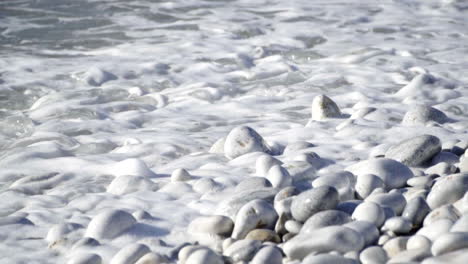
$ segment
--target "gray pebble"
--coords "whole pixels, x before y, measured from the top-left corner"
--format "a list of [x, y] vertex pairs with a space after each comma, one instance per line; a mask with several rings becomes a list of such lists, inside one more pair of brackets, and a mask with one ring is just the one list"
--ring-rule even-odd
[[387, 219], [384, 224], [383, 229], [385, 231], [391, 231], [397, 234], [407, 234], [411, 231], [412, 227], [412, 222], [409, 220], [403, 217], [393, 217], [388, 219]]
[[367, 198], [366, 197], [366, 201], [373, 202], [378, 204], [383, 207], [388, 207], [392, 208], [396, 215], [400, 215], [405, 207], [406, 205], [406, 200], [403, 195], [397, 192], [390, 192], [392, 193], [373, 194]]
[[362, 264], [374, 264], [385, 263], [388, 259], [387, 255], [385, 250], [378, 246], [373, 246], [365, 249], [361, 252], [359, 258]]
[[358, 198], [360, 199], [364, 199], [370, 195], [376, 188], [381, 188], [385, 189], [385, 184], [382, 179], [375, 175], [371, 174], [363, 174], [357, 176], [357, 180], [355, 186], [355, 190]]
[[458, 200], [463, 197], [468, 190], [468, 173], [462, 173], [446, 176], [441, 178], [436, 181], [427, 197], [426, 201], [431, 209], [435, 209], [436, 208], [446, 204], [450, 204]]
[[350, 215], [352, 215], [356, 207], [364, 201], [360, 200], [347, 200], [349, 201], [342, 202], [337, 205], [336, 210], [339, 210], [344, 212]]
[[411, 109], [407, 111], [402, 121], [402, 124], [407, 125], [416, 125], [425, 124], [430, 121], [442, 124], [448, 120], [447, 116], [441, 111], [430, 106], [422, 105], [414, 105]]
[[413, 223], [414, 226], [418, 226], [422, 225], [424, 219], [430, 211], [429, 207], [424, 199], [420, 197], [416, 197], [416, 198], [411, 199], [406, 205], [402, 213], [402, 216], [409, 220]]
[[224, 153], [227, 158], [232, 159], [236, 158], [242, 155], [253, 152], [264, 152], [269, 154], [272, 150], [270, 148], [261, 136], [253, 129], [247, 126], [241, 126], [233, 129], [228, 135], [225, 142], [224, 147]]
[[367, 221], [352, 221], [342, 226], [344, 226], [349, 228], [359, 233], [363, 237], [365, 245], [366, 246], [374, 244], [379, 238], [380, 233], [376, 226], [372, 223]]
[[432, 158], [441, 151], [441, 144], [440, 140], [436, 137], [431, 135], [423, 135], [404, 140], [398, 143], [389, 148], [385, 154], [385, 157], [399, 161], [409, 166], [419, 166]]
[[272, 205], [262, 200], [254, 200], [249, 202], [242, 207], [237, 214], [232, 235], [233, 239], [241, 239], [245, 237], [251, 230], [258, 228], [264, 228], [273, 229], [278, 218], [278, 216]]
[[456, 167], [446, 162], [440, 162], [426, 169], [425, 172], [427, 174], [448, 175], [456, 172]]
[[341, 116], [341, 112], [339, 108], [335, 102], [331, 99], [325, 95], [317, 95], [313, 100], [311, 110], [312, 120], [320, 121], [324, 120], [328, 118], [340, 118]]
[[260, 249], [256, 254], [250, 263], [251, 264], [267, 264], [265, 263], [272, 264], [282, 264], [282, 259], [283, 257], [281, 251], [278, 247], [274, 246], [265, 246]]
[[309, 190], [301, 193], [295, 197], [292, 203], [291, 208], [291, 212], [293, 217], [297, 220], [301, 222], [305, 222], [310, 216], [320, 211], [331, 209], [335, 208], [339, 201], [338, 193], [336, 189], [332, 187], [328, 186], [320, 186], [320, 187]]
[[352, 221], [351, 216], [344, 212], [337, 210], [323, 210], [325, 211], [318, 212], [311, 216], [307, 220], [302, 227], [301, 233], [308, 233], [313, 231], [313, 230], [328, 226], [342, 225]]

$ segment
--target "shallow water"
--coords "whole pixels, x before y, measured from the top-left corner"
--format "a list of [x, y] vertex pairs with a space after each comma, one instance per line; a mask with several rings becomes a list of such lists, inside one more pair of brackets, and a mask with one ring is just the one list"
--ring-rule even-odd
[[[317, 145], [314, 151], [332, 164], [327, 170], [340, 170], [358, 160], [366, 159], [374, 146], [398, 141], [411, 135], [427, 133], [437, 135], [446, 145], [465, 138], [468, 128], [468, 64], [467, 5], [462, 1], [421, 0], [417, 1], [275, 1], [270, 0], [240, 1], [183, 1], [26, 0], [0, 2], [0, 175], [1, 216], [25, 216], [32, 224], [1, 225], [0, 262], [17, 263], [54, 263], [63, 262], [72, 254], [71, 245], [83, 235], [91, 218], [106, 208], [147, 211], [156, 218], [144, 222], [152, 232], [137, 232], [109, 241], [92, 250], [108, 261], [123, 245], [151, 237], [163, 239], [169, 246], [153, 246], [152, 250], [164, 253], [188, 239], [184, 228], [195, 216], [211, 212], [221, 197], [228, 197], [237, 182], [254, 174], [254, 164], [248, 158], [230, 162], [223, 155], [207, 153], [212, 144], [237, 125], [249, 125], [258, 131], [270, 144], [284, 147], [288, 143], [304, 139]], [[150, 179], [161, 186], [169, 181], [169, 175], [175, 169], [184, 167], [197, 178], [209, 177], [225, 185], [225, 190], [211, 197], [192, 191], [193, 181], [181, 187], [167, 185], [168, 191], [141, 191], [119, 196], [107, 193], [106, 188], [120, 169], [117, 163], [130, 158], [142, 160], [155, 173]], [[344, 113], [350, 115], [362, 107], [377, 107], [377, 111], [367, 118], [337, 130], [343, 119], [309, 123], [312, 98], [323, 92], [336, 101]], [[429, 104], [445, 112], [454, 121], [438, 126], [407, 127], [400, 124], [405, 111], [415, 103]], [[50, 228], [59, 223], [75, 223], [80, 226], [52, 247], [45, 239]], [[417, 83], [411, 82], [416, 75], [429, 72], [435, 79]], [[399, 90], [410, 82], [414, 84], [404, 91]]]

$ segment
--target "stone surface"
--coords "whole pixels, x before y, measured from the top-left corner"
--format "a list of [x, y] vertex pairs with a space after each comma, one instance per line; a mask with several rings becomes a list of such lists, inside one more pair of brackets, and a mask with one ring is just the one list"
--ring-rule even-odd
[[332, 187], [328, 186], [322, 186], [301, 193], [294, 198], [291, 205], [291, 211], [293, 218], [301, 222], [305, 221], [312, 215], [320, 211], [331, 209], [334, 209], [339, 202], [338, 193], [336, 189]]
[[366, 202], [359, 204], [354, 211], [352, 215], [353, 220], [363, 221], [367, 221], [372, 223], [376, 226], [378, 227], [382, 226], [385, 220], [385, 215], [384, 211], [380, 205], [372, 202]]
[[261, 242], [256, 240], [242, 239], [244, 240], [239, 240], [230, 245], [226, 250], [225, 249], [224, 255], [230, 257], [234, 262], [243, 261], [250, 261], [255, 255], [260, 248], [261, 246]]
[[465, 249], [464, 249], [452, 252], [443, 255], [425, 259], [421, 264], [448, 264], [446, 263], [455, 264], [466, 264], [466, 260], [468, 259], [468, 251]]
[[391, 231], [397, 234], [407, 234], [411, 231], [412, 227], [412, 222], [406, 218], [402, 217], [393, 217], [388, 219], [387, 219], [384, 224], [383, 229], [385, 231]]
[[468, 249], [468, 232], [450, 232], [445, 234], [444, 234], [437, 238], [433, 243], [431, 249], [432, 254], [435, 256], [443, 255], [444, 254], [461, 249]]
[[147, 178], [141, 176], [127, 175], [123, 175], [115, 178], [110, 184], [107, 188], [107, 192], [117, 195], [122, 195], [138, 191], [150, 191], [156, 189], [156, 184]]
[[273, 230], [265, 229], [254, 229], [249, 232], [245, 238], [247, 239], [256, 240], [263, 242], [270, 241], [270, 242], [279, 243], [281, 242], [280, 238]]
[[251, 230], [258, 228], [264, 228], [273, 229], [278, 218], [278, 216], [272, 205], [262, 200], [254, 200], [249, 202], [242, 207], [237, 214], [232, 234], [232, 238], [237, 239], [241, 239], [245, 237]]
[[382, 188], [385, 189], [385, 184], [383, 180], [379, 177], [375, 175], [371, 174], [362, 174], [357, 176], [355, 187], [354, 187], [358, 198], [363, 199], [364, 199], [370, 195], [374, 190], [378, 188]]
[[130, 214], [124, 211], [120, 210], [111, 209], [103, 212], [97, 215], [92, 219], [88, 225], [85, 236], [97, 239], [112, 239], [122, 233], [126, 230], [133, 226], [136, 222], [135, 218]]
[[279, 165], [273, 165], [268, 171], [266, 177], [271, 183], [274, 188], [281, 188], [279, 189], [286, 187], [291, 186], [292, 182], [292, 178], [287, 170]]
[[272, 187], [272, 186], [269, 180], [265, 178], [261, 177], [250, 177], [241, 181], [235, 188], [236, 192], [241, 192], [246, 190], [253, 189], [252, 190], [260, 188], [265, 188]]
[[81, 254], [77, 254], [68, 260], [67, 264], [100, 264], [102, 263], [102, 259], [99, 255], [91, 253], [79, 253]]
[[451, 228], [450, 231], [453, 232], [468, 232], [468, 214], [464, 214], [457, 220]]
[[217, 254], [212, 250], [210, 249], [205, 248], [197, 250], [196, 251], [189, 255], [185, 262], [185, 264], [203, 264], [207, 263], [214, 264], [223, 264], [224, 262], [222, 258], [222, 257]]
[[383, 158], [378, 158], [374, 159], [371, 159], [359, 162], [345, 169], [360, 177], [358, 175], [371, 174], [375, 175], [383, 180], [387, 189], [401, 188], [401, 187], [405, 186], [406, 182], [409, 178], [413, 177], [412, 171], [405, 165], [397, 161], [391, 159]]
[[141, 257], [150, 252], [150, 250], [146, 245], [135, 243], [137, 244], [131, 244], [126, 246], [117, 252], [112, 258], [110, 262], [110, 264], [132, 264], [139, 260]]
[[344, 256], [329, 254], [322, 254], [314, 255], [316, 254], [312, 254], [308, 256], [302, 261], [302, 264], [357, 264], [359, 263], [355, 260], [343, 257]]
[[406, 200], [403, 195], [397, 192], [389, 192], [391, 193], [387, 193], [373, 194], [367, 198], [366, 197], [366, 201], [371, 202], [378, 204], [382, 207], [388, 207], [392, 209], [395, 213], [396, 215], [400, 215], [404, 209], [406, 205]]
[[427, 238], [433, 242], [439, 237], [450, 231], [450, 230], [453, 225], [453, 221], [449, 219], [444, 218], [442, 219], [436, 220], [436, 221], [427, 226], [425, 226], [417, 231], [416, 234], [419, 235], [427, 237]]
[[441, 144], [440, 140], [436, 137], [431, 135], [423, 135], [421, 136], [413, 137], [400, 142], [390, 147], [385, 154], [385, 157], [399, 161], [406, 165], [411, 166], [419, 166], [433, 158], [437, 154], [441, 151]]
[[189, 172], [185, 169], [184, 168], [181, 168], [174, 170], [171, 175], [171, 181], [175, 182], [180, 181], [187, 181], [192, 179], [192, 177]]
[[188, 233], [203, 233], [214, 234], [224, 236], [230, 236], [234, 227], [234, 223], [229, 217], [217, 215], [210, 216], [201, 216], [196, 218], [189, 224], [188, 229]]
[[404, 236], [406, 237], [396, 237], [389, 240], [383, 245], [383, 249], [386, 251], [387, 255], [390, 259], [397, 255], [399, 253], [406, 250], [406, 248], [407, 242], [410, 237], [408, 236]]
[[446, 176], [441, 178], [436, 181], [427, 197], [426, 201], [431, 209], [434, 209], [443, 205], [452, 203], [463, 197], [468, 190], [468, 173], [462, 173]]
[[340, 118], [342, 115], [340, 110], [336, 103], [331, 99], [325, 95], [317, 95], [313, 100], [311, 110], [312, 120], [320, 121], [324, 120], [328, 118]]
[[372, 223], [367, 221], [352, 221], [342, 226], [352, 229], [358, 233], [362, 236], [364, 240], [365, 246], [373, 245], [378, 240], [380, 233], [376, 226]]
[[275, 165], [280, 165], [283, 163], [270, 155], [266, 154], [258, 157], [256, 161], [256, 175], [261, 176], [266, 176], [270, 168]]
[[241, 126], [233, 129], [228, 135], [225, 142], [224, 147], [224, 153], [227, 158], [233, 159], [247, 153], [256, 152], [260, 152], [271, 153], [271, 149], [260, 135], [253, 129], [249, 127], [245, 126]]
[[323, 210], [325, 211], [318, 212], [311, 216], [307, 220], [302, 227], [301, 233], [308, 233], [313, 231], [313, 230], [328, 226], [333, 226], [346, 224], [352, 220], [350, 215], [344, 212], [336, 210]]
[[448, 119], [446, 115], [441, 111], [437, 109], [430, 106], [422, 105], [415, 105], [408, 110], [402, 120], [402, 124], [407, 125], [423, 125], [430, 121], [435, 122], [441, 124], [445, 123]]
[[281, 251], [278, 247], [274, 246], [265, 246], [260, 249], [256, 254], [250, 263], [251, 264], [267, 264], [265, 263], [272, 264], [282, 264], [282, 259], [283, 257]]
[[427, 237], [420, 235], [412, 235], [407, 242], [406, 248], [409, 250], [414, 249], [423, 249], [429, 252], [430, 252], [430, 250], [432, 243]]
[[260, 188], [258, 189], [251, 189], [236, 193], [229, 198], [222, 200], [218, 205], [215, 211], [215, 214], [220, 215], [224, 215], [229, 217], [234, 220], [240, 208], [247, 203], [253, 200], [258, 199], [262, 199], [268, 201], [273, 201], [274, 198], [277, 192], [277, 190], [273, 188]]
[[440, 219], [449, 219], [454, 222], [458, 220], [460, 216], [460, 212], [452, 205], [445, 205], [433, 210], [426, 216], [423, 222], [423, 226], [427, 226], [436, 221]]
[[380, 247], [376, 246], [372, 246], [365, 249], [360, 253], [359, 258], [362, 264], [372, 264], [385, 263], [388, 259], [387, 252]]
[[422, 197], [416, 197], [408, 201], [402, 213], [402, 216], [406, 218], [412, 222], [414, 226], [418, 226], [422, 225], [424, 219], [430, 211], [430, 208]]

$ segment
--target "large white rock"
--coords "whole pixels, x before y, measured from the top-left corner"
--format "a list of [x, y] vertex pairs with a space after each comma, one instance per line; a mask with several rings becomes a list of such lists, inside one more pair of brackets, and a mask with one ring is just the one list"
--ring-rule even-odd
[[423, 222], [423, 226], [427, 226], [436, 221], [444, 218], [449, 219], [455, 222], [459, 219], [460, 215], [460, 212], [452, 205], [444, 205], [433, 210], [426, 216]]
[[330, 226], [314, 230], [315, 231], [305, 234], [300, 233], [285, 243], [283, 249], [286, 255], [291, 259], [297, 259], [301, 260], [311, 253], [314, 252], [329, 252], [336, 251], [341, 253], [345, 253], [351, 251], [360, 251], [364, 245], [364, 240], [361, 235], [352, 229], [341, 226]]
[[359, 175], [369, 174], [373, 174], [382, 179], [388, 189], [400, 188], [406, 185], [406, 181], [413, 176], [412, 171], [405, 165], [397, 161], [391, 159], [381, 158], [371, 159], [362, 161], [347, 168], [346, 169], [359, 177]]
[[278, 216], [273, 206], [263, 200], [253, 200], [242, 207], [237, 214], [232, 234], [232, 238], [236, 239], [240, 239], [244, 238], [252, 230], [258, 228], [262, 228], [273, 229], [278, 218]]
[[441, 178], [436, 181], [428, 195], [426, 200], [430, 208], [434, 209], [443, 205], [453, 203], [463, 197], [468, 190], [468, 173], [463, 173], [446, 176]]
[[253, 129], [249, 127], [245, 126], [241, 126], [233, 129], [228, 135], [225, 142], [224, 147], [224, 153], [227, 158], [233, 159], [247, 153], [256, 152], [260, 152], [271, 153], [271, 149], [260, 135]]
[[420, 135], [422, 136], [413, 137], [402, 141], [390, 147], [385, 154], [385, 157], [399, 161], [406, 165], [411, 166], [419, 166], [433, 158], [437, 154], [441, 151], [441, 141], [436, 137], [432, 135]]
[[444, 218], [436, 221], [427, 226], [425, 226], [417, 231], [416, 235], [420, 235], [426, 237], [433, 242], [439, 237], [449, 232], [451, 228], [453, 225], [453, 221], [449, 219]]
[[328, 118], [340, 118], [342, 115], [340, 110], [336, 103], [331, 99], [325, 95], [317, 95], [313, 100], [311, 110], [312, 120], [321, 121]]
[[133, 226], [136, 222], [135, 218], [130, 214], [124, 211], [120, 210], [110, 209], [99, 214], [94, 217], [93, 218], [88, 225], [85, 236], [97, 239], [112, 239], [122, 233], [126, 230]]
[[258, 157], [256, 161], [256, 175], [261, 176], [266, 176], [271, 167], [273, 167], [275, 165], [280, 165], [283, 163], [270, 155], [266, 154]]
[[422, 197], [416, 197], [408, 201], [402, 213], [402, 216], [409, 220], [413, 223], [414, 226], [418, 226], [422, 225], [424, 219], [430, 211], [430, 208]]

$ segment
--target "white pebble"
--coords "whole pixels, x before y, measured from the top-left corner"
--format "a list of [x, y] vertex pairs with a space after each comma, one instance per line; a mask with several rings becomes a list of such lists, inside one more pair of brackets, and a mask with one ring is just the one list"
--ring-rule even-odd
[[214, 264], [223, 264], [224, 262], [222, 258], [222, 257], [217, 254], [212, 250], [207, 248], [203, 248], [203, 249], [196, 250], [196, 251], [189, 255], [185, 262], [185, 264], [203, 264], [207, 263]]
[[129, 175], [122, 175], [117, 177], [111, 182], [107, 188], [107, 192], [117, 195], [122, 195], [138, 191], [143, 191], [152, 190], [156, 189], [156, 185], [152, 181], [147, 178], [141, 176]]
[[453, 225], [453, 221], [449, 219], [444, 218], [436, 221], [427, 226], [425, 226], [417, 231], [416, 235], [421, 235], [427, 237], [429, 240], [434, 241], [439, 237], [449, 231]]
[[385, 193], [373, 194], [366, 198], [366, 201], [373, 202], [380, 205], [382, 207], [388, 207], [392, 209], [396, 215], [400, 215], [404, 209], [406, 205], [406, 200], [403, 195], [397, 192], [392, 192], [390, 193]]
[[233, 129], [228, 135], [225, 142], [224, 147], [224, 153], [227, 158], [233, 159], [247, 153], [256, 152], [261, 152], [270, 153], [271, 151], [269, 147], [262, 137], [253, 129], [249, 127], [245, 126], [241, 126]]
[[441, 151], [441, 144], [440, 140], [436, 137], [431, 135], [423, 135], [410, 138], [402, 141], [390, 147], [385, 154], [385, 157], [399, 161], [408, 166], [420, 166], [425, 162], [433, 158], [437, 154]]
[[454, 222], [455, 222], [459, 219], [460, 215], [460, 214], [456, 208], [452, 205], [445, 205], [431, 211], [425, 218], [423, 222], [423, 226], [427, 226], [436, 221], [444, 218], [449, 219]]
[[431, 251], [434, 256], [437, 256], [461, 249], [465, 249], [468, 248], [468, 233], [464, 232], [451, 232], [444, 234], [437, 238], [432, 245]]
[[133, 226], [136, 222], [135, 218], [130, 214], [124, 211], [120, 210], [111, 209], [103, 212], [97, 215], [92, 219], [87, 228], [86, 236], [91, 237], [97, 239], [112, 239], [122, 233], [126, 230]]
[[282, 264], [282, 254], [280, 250], [275, 246], [265, 246], [258, 251], [250, 263], [251, 264], [267, 264], [265, 263], [272, 264]]
[[402, 121], [402, 124], [407, 125], [418, 125], [425, 124], [430, 121], [435, 122], [441, 124], [447, 121], [447, 116], [441, 111], [432, 107], [424, 105], [415, 105], [408, 110], [405, 115]]
[[291, 186], [292, 182], [292, 178], [286, 169], [282, 167], [279, 165], [273, 165], [268, 171], [266, 177], [271, 183], [274, 188], [282, 188], [286, 187]]
[[383, 229], [385, 231], [391, 231], [397, 234], [406, 234], [410, 232], [412, 228], [412, 222], [407, 219], [403, 217], [393, 217], [388, 219], [387, 219], [384, 224]]
[[232, 233], [232, 237], [236, 239], [241, 239], [245, 237], [250, 231], [260, 226], [266, 228], [273, 229], [278, 218], [278, 216], [272, 205], [262, 200], [257, 199], [249, 202], [244, 205], [237, 214], [234, 226], [234, 229]]
[[359, 204], [354, 211], [352, 215], [352, 219], [359, 221], [367, 221], [372, 223], [376, 226], [378, 227], [382, 226], [385, 220], [385, 215], [384, 211], [381, 206], [375, 203], [371, 202], [365, 202], [360, 204]]
[[190, 174], [186, 169], [180, 168], [175, 170], [174, 170], [171, 175], [171, 180], [172, 182], [185, 181], [191, 180], [192, 176]]
[[407, 246], [405, 247], [409, 250], [416, 249], [423, 249], [429, 251], [431, 251], [430, 250], [432, 243], [427, 237], [420, 235], [412, 235], [407, 242]]
[[362, 236], [364, 240], [365, 246], [373, 245], [379, 238], [380, 233], [376, 226], [372, 223], [367, 221], [354, 221], [347, 223], [342, 226], [352, 229], [358, 233]]
[[311, 254], [305, 258], [302, 262], [302, 264], [358, 264], [358, 262], [352, 259], [346, 258], [340, 255], [326, 254], [322, 254], [314, 255], [316, 254]]
[[257, 240], [244, 239], [235, 242], [232, 244], [225, 250], [224, 255], [225, 255], [231, 258], [234, 262], [243, 261], [250, 261], [255, 255], [260, 248], [261, 246], [261, 242]]
[[150, 252], [150, 249], [145, 245], [140, 244], [136, 243], [138, 244], [131, 244], [125, 247], [118, 251], [118, 253], [111, 259], [110, 264], [133, 264], [141, 258], [141, 257]]
[[344, 212], [337, 210], [323, 210], [325, 211], [318, 212], [307, 219], [303, 226], [302, 225], [301, 233], [305, 233], [312, 232], [313, 230], [328, 226], [342, 225], [352, 221], [351, 216]]
[[378, 188], [381, 188], [385, 189], [385, 184], [382, 179], [375, 175], [371, 174], [362, 174], [357, 176], [357, 178], [355, 186], [355, 190], [359, 199], [364, 199], [370, 195], [374, 190]]
[[201, 233], [214, 234], [224, 236], [230, 236], [232, 232], [234, 224], [232, 220], [229, 217], [217, 215], [213, 215], [211, 216], [201, 216], [196, 218], [189, 224], [188, 229], [188, 233]]
[[317, 95], [313, 100], [311, 110], [312, 120], [320, 121], [324, 120], [328, 118], [339, 118], [342, 116], [339, 108], [335, 102], [331, 99], [325, 95]]
[[443, 177], [436, 181], [428, 195], [426, 200], [431, 209], [434, 209], [443, 205], [453, 203], [463, 197], [468, 190], [468, 173], [462, 173], [460, 174], [455, 174]]
[[372, 246], [365, 249], [361, 252], [359, 258], [362, 264], [372, 264], [385, 263], [388, 259], [386, 252], [380, 247], [376, 246]]
[[283, 163], [270, 155], [265, 154], [258, 157], [256, 161], [256, 175], [261, 176], [266, 176], [271, 167], [273, 167], [275, 165], [280, 165]]
[[338, 193], [336, 189], [332, 187], [328, 186], [321, 186], [301, 193], [295, 197], [291, 205], [291, 211], [293, 218], [301, 222], [305, 221], [312, 215], [320, 211], [331, 209], [335, 208], [339, 201]]

